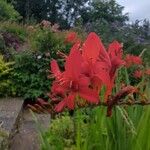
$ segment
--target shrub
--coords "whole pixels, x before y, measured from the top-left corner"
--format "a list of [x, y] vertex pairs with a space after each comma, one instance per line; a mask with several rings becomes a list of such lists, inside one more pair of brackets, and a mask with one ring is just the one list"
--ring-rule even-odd
[[9, 33], [17, 37], [18, 37], [19, 40], [23, 42], [26, 41], [27, 35], [26, 27], [20, 24], [13, 22], [13, 23], [9, 21], [5, 22], [7, 21], [3, 22], [1, 22], [0, 25], [0, 32], [3, 33]]
[[20, 50], [20, 48], [26, 41], [27, 37], [27, 33], [26, 28], [22, 25], [16, 23], [6, 22], [1, 22], [0, 25], [0, 53], [4, 55], [4, 56], [8, 61], [11, 57], [12, 58], [13, 53]]
[[63, 36], [62, 32], [57, 33], [53, 33], [50, 28], [43, 28], [37, 27], [35, 30], [35, 32], [32, 32], [30, 36], [30, 40], [29, 42], [31, 46], [31, 49], [34, 51], [39, 51], [43, 53], [48, 52], [50, 52], [51, 57], [57, 58], [56, 57], [56, 52], [59, 50], [64, 50], [65, 48], [63, 41]]
[[40, 53], [41, 54], [31, 52], [29, 51], [25, 51], [19, 53], [14, 56], [15, 63], [13, 75], [13, 81], [16, 85], [17, 93], [19, 96], [23, 96], [25, 99], [28, 98], [33, 100], [34, 99], [40, 96], [43, 96], [45, 92], [49, 89], [50, 82], [51, 81], [47, 80], [47, 75], [46, 71], [49, 66], [49, 58], [48, 60]]
[[0, 20], [6, 21], [4, 20], [17, 21], [19, 18], [20, 20], [20, 15], [19, 14], [14, 8], [11, 4], [7, 3], [7, 1], [5, 0], [1, 0], [0, 3]]

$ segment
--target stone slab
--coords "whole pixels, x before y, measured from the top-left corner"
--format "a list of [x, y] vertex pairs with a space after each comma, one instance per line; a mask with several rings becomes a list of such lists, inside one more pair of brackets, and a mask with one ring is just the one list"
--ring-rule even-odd
[[[40, 150], [40, 145], [41, 141], [39, 137], [39, 131], [41, 128], [43, 132], [45, 130], [49, 127], [50, 119], [50, 114], [40, 114], [32, 113], [28, 110], [24, 110], [22, 114], [22, 116], [18, 130], [14, 136], [12, 137], [10, 146], [10, 150]], [[39, 127], [40, 125], [40, 129]]]
[[14, 126], [16, 122], [16, 118], [17, 118], [19, 113], [21, 110], [23, 104], [23, 100], [20, 98], [1, 98], [0, 101], [0, 149], [6, 149], [6, 148], [8, 144], [8, 139], [12, 129], [13, 129]]
[[8, 132], [10, 132], [14, 125], [17, 117], [21, 109], [23, 104], [23, 100], [19, 98], [3, 98], [5, 99], [0, 99], [0, 122], [2, 122], [1, 129], [3, 129], [7, 131]]

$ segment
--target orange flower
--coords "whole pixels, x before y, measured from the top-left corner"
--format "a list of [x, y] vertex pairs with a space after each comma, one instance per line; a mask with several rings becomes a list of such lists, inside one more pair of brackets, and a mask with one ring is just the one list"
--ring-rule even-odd
[[126, 67], [129, 67], [135, 64], [137, 65], [141, 65], [142, 64], [142, 60], [141, 57], [128, 54], [127, 54], [125, 59], [126, 65]]

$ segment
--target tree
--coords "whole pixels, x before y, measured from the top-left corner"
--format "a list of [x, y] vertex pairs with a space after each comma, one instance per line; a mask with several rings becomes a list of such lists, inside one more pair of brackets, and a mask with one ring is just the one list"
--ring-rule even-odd
[[38, 22], [39, 22], [44, 18], [45, 20], [47, 16], [46, 11], [46, 5], [45, 0], [8, 0], [8, 2], [12, 3], [14, 7], [20, 14], [23, 18], [22, 17], [23, 21], [28, 20], [32, 18], [33, 18]]
[[123, 11], [124, 7], [119, 5], [116, 1], [117, 0], [93, 0], [90, 5], [90, 8], [87, 14], [86, 12], [80, 15], [83, 20], [83, 25], [85, 28], [87, 32], [95, 31], [97, 33], [101, 36], [105, 43], [109, 43], [110, 42], [115, 38], [119, 40], [120, 38], [118, 33], [122, 32], [122, 28], [126, 25], [126, 21], [128, 21], [128, 14], [123, 14]]
[[25, 19], [29, 19], [33, 18], [38, 22], [45, 19], [50, 21], [52, 24], [57, 23], [62, 27], [60, 28], [69, 28], [74, 25], [75, 21], [80, 15], [83, 9], [84, 11], [87, 6], [86, 5], [89, 0], [73, 0], [75, 1], [67, 0], [8, 0], [8, 2], [11, 2], [14, 6], [17, 11], [23, 16], [23, 21], [27, 20]]

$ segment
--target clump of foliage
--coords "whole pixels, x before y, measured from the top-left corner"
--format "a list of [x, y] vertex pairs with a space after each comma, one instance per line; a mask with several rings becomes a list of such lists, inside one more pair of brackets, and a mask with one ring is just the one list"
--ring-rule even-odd
[[18, 92], [17, 94], [24, 97], [25, 98], [35, 99], [36, 98], [43, 95], [45, 92], [46, 94], [47, 89], [49, 89], [50, 82], [47, 78], [47, 74], [46, 71], [49, 65], [49, 58], [47, 58], [40, 53], [41, 54], [31, 52], [29, 51], [24, 51], [26, 52], [21, 52], [15, 55], [14, 58], [15, 62], [13, 76], [13, 82], [17, 85], [15, 85]]
[[29, 42], [31, 46], [31, 49], [34, 51], [38, 51], [42, 53], [44, 53], [49, 52], [51, 56], [52, 57], [56, 57], [56, 54], [58, 50], [63, 50], [65, 47], [63, 41], [64, 43], [63, 37], [61, 32], [55, 33], [50, 29], [52, 28], [48, 28], [40, 27], [41, 26], [34, 28], [33, 26], [33, 30], [35, 31], [31, 32], [30, 36], [30, 40]]
[[5, 0], [1, 0], [0, 3], [0, 20], [3, 21], [9, 20], [10, 21], [18, 21], [16, 20], [20, 19], [20, 15], [19, 14], [14, 8], [11, 4], [7, 3], [7, 1]]
[[[49, 149], [60, 149], [65, 146], [66, 148], [70, 148], [71, 147], [69, 146], [74, 144], [73, 138], [74, 132], [74, 126], [73, 121], [70, 116], [66, 115], [63, 116], [59, 118], [57, 118], [51, 122], [51, 125], [48, 131], [47, 130], [45, 134], [43, 134], [44, 141], [42, 142], [44, 142], [42, 146], [42, 149], [45, 150], [49, 147]], [[58, 139], [59, 141], [59, 145], [58, 143], [57, 145], [58, 141], [55, 140]], [[47, 144], [47, 145], [44, 144], [48, 143]], [[46, 138], [46, 142], [45, 140]]]
[[0, 55], [0, 82], [1, 80], [0, 85], [0, 96], [7, 96], [11, 94], [13, 94], [12, 83], [12, 81], [10, 80], [12, 69], [13, 71], [12, 64], [13, 64], [15, 63], [9, 62], [5, 62], [2, 55]]
[[26, 42], [27, 38], [27, 32], [25, 27], [24, 26], [14, 22], [10, 22], [6, 21], [8, 22], [1, 22], [0, 27], [0, 53], [4, 55], [4, 57], [8, 60], [12, 59], [12, 57], [14, 53], [19, 51], [23, 49], [21, 49], [19, 48], [23, 46], [22, 45]]
[[4, 21], [6, 22], [1, 22], [0, 27], [0, 32], [3, 33], [9, 33], [17, 37], [18, 37], [19, 40], [23, 42], [26, 41], [27, 35], [28, 35], [27, 32], [26, 27], [24, 25], [16, 23], [17, 22]]

